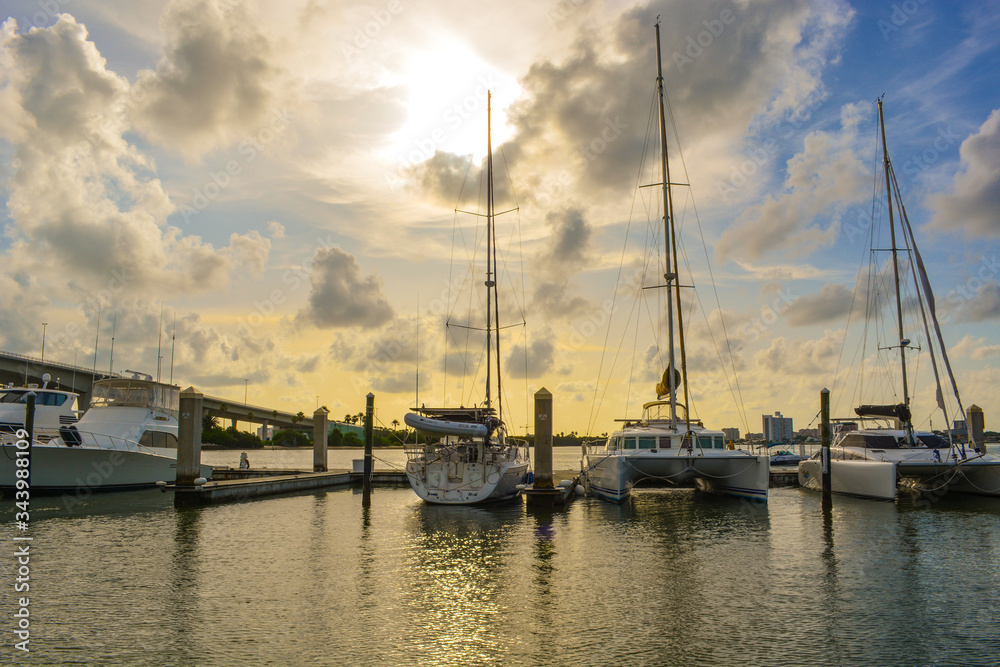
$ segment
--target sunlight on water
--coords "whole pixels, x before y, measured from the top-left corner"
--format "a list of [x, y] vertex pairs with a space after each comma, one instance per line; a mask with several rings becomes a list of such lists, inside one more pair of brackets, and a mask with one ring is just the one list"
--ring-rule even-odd
[[[420, 503], [408, 488], [377, 488], [369, 511], [361, 509], [360, 494], [350, 490], [324, 491], [188, 510], [174, 510], [171, 496], [157, 491], [99, 495], [69, 510], [57, 497], [33, 502], [32, 659], [36, 664], [257, 664], [556, 665], [571, 664], [727, 665], [990, 664], [1000, 652], [1000, 640], [991, 627], [1000, 610], [996, 592], [1000, 583], [1000, 500], [945, 498], [928, 508], [914, 502], [884, 503], [837, 497], [828, 513], [821, 508], [819, 493], [777, 488], [765, 506], [683, 490], [644, 489], [622, 506], [584, 498], [552, 513], [529, 511], [521, 504], [487, 508], [441, 507]], [[10, 585], [0, 595], [5, 610], [12, 606]], [[1, 534], [9, 545], [9, 521]]]

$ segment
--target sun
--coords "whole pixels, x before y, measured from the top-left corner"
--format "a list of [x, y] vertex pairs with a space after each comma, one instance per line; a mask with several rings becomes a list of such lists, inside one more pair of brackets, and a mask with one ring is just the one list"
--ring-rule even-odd
[[435, 37], [432, 49], [416, 53], [408, 58], [401, 84], [408, 89], [407, 118], [389, 147], [390, 156], [397, 162], [415, 165], [427, 160], [439, 151], [482, 158], [486, 151], [487, 111], [487, 95], [492, 94], [492, 141], [495, 148], [513, 133], [506, 121], [505, 109], [520, 94], [520, 88], [515, 78], [479, 58], [466, 44], [452, 37]]

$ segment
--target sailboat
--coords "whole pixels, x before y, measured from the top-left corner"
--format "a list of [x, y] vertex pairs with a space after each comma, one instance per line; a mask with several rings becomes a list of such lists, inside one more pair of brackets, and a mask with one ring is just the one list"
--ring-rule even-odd
[[[491, 129], [491, 93], [488, 92], [487, 118], [486, 249], [486, 328], [485, 345], [486, 375], [485, 400], [478, 406], [439, 408], [420, 406], [404, 416], [405, 425], [432, 437], [430, 441], [406, 445], [406, 475], [415, 493], [426, 502], [449, 505], [471, 505], [510, 500], [518, 496], [528, 473], [529, 457], [527, 442], [509, 437], [502, 413], [498, 273], [497, 269]], [[491, 397], [495, 362], [496, 398]]]
[[[635, 484], [649, 479], [676, 485], [695, 483], [704, 490], [766, 502], [769, 484], [769, 457], [727, 448], [725, 434], [720, 430], [710, 430], [687, 410], [688, 388], [680, 291], [667, 146], [659, 27], [656, 23], [657, 87], [659, 102], [659, 124], [665, 244], [664, 263], [667, 267], [661, 287], [667, 289], [668, 366], [656, 388], [656, 400], [645, 403], [641, 417], [626, 419], [622, 428], [612, 433], [603, 445], [587, 448], [583, 463], [585, 488], [592, 495], [615, 502], [621, 502], [628, 498]], [[675, 338], [680, 351], [681, 372], [675, 366]], [[683, 403], [677, 396], [683, 386]]]
[[[877, 101], [888, 206], [891, 262], [895, 297], [896, 343], [880, 347], [880, 351], [898, 350], [902, 402], [881, 405], [861, 405], [855, 409], [856, 418], [834, 420], [834, 440], [830, 448], [831, 491], [838, 493], [893, 501], [901, 490], [915, 491], [923, 494], [953, 492], [1000, 496], [1000, 457], [986, 453], [985, 444], [957, 440], [950, 429], [945, 436], [914, 428], [907, 365], [907, 351], [921, 348], [912, 344], [904, 329], [904, 312], [901, 290], [903, 274], [899, 254], [908, 251], [910, 274], [917, 297], [917, 306], [936, 384], [937, 404], [950, 424], [941, 377], [942, 366], [949, 380], [959, 416], [968, 424], [937, 318], [934, 295], [904, 207], [887, 148], [882, 98]], [[798, 474], [800, 485], [809, 488], [822, 488], [823, 456], [822, 450], [800, 464]], [[898, 244], [894, 212], [894, 199], [903, 238], [902, 247]]]

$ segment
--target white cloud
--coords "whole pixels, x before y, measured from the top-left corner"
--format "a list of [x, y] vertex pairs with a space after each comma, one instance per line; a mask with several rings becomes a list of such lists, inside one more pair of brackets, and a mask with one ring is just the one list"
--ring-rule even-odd
[[963, 170], [955, 175], [950, 193], [931, 196], [928, 201], [935, 214], [929, 226], [941, 230], [963, 229], [970, 236], [1000, 236], [1000, 109], [995, 109], [975, 134], [971, 135], [962, 142], [960, 150]]

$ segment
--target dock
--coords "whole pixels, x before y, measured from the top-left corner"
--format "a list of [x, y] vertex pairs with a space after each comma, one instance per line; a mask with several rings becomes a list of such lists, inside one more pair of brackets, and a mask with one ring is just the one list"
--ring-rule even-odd
[[[186, 485], [168, 484], [161, 488], [165, 491], [173, 491], [175, 495], [175, 504], [179, 506], [199, 506], [227, 502], [236, 502], [262, 497], [322, 488], [361, 487], [363, 482], [362, 473], [345, 469], [319, 472], [291, 469], [238, 470], [230, 468], [213, 469], [212, 479], [202, 484]], [[404, 471], [381, 470], [372, 472], [372, 484], [383, 486], [409, 485]]]

